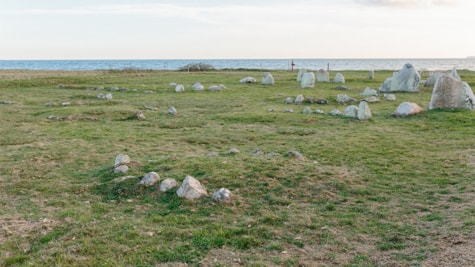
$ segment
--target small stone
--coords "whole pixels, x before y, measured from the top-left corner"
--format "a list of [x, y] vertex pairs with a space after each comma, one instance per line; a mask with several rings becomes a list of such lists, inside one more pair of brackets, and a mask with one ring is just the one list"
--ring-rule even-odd
[[220, 85], [213, 85], [209, 87], [208, 88], [209, 91], [221, 91], [227, 88], [222, 84], [218, 84]]
[[52, 107], [50, 106], [55, 106], [58, 104], [54, 102], [48, 102], [44, 104], [46, 105], [44, 106]]
[[283, 112], [286, 113], [293, 113], [294, 112], [293, 109], [284, 109]]
[[105, 87], [103, 86], [99, 86], [94, 89], [96, 90], [105, 90]]
[[249, 153], [256, 155], [262, 155], [265, 153], [263, 151], [259, 149], [254, 149], [256, 150], [253, 150]]
[[168, 112], [169, 115], [176, 115], [177, 113], [177, 111], [175, 107], [174, 106], [170, 106], [172, 107], [169, 107]]
[[272, 151], [266, 155], [269, 157], [279, 157], [282, 155], [280, 153], [273, 151]]
[[325, 99], [319, 99], [319, 101], [318, 99], [316, 103], [319, 104], [324, 105], [328, 104], [328, 101]]
[[340, 85], [338, 86], [334, 89], [341, 90], [351, 90], [351, 88], [344, 86]]
[[251, 77], [246, 77], [242, 79], [241, 78], [240, 83], [257, 83], [257, 80], [255, 78]]
[[231, 148], [228, 152], [228, 154], [237, 154], [241, 152], [236, 148]]
[[114, 168], [114, 173], [122, 173], [122, 174], [126, 173], [129, 169], [129, 167], [125, 165], [121, 165]]
[[200, 199], [208, 195], [204, 186], [202, 186], [200, 182], [193, 177], [191, 176], [186, 176], [182, 184], [176, 192], [179, 197], [188, 198], [186, 199], [195, 200]]
[[180, 84], [178, 84], [175, 88], [175, 92], [180, 93], [184, 92], [185, 90], [184, 85]]
[[141, 121], [146, 120], [146, 118], [144, 114], [142, 112], [138, 111], [135, 113], [136, 118]]
[[149, 186], [153, 185], [160, 180], [160, 176], [155, 172], [150, 172], [146, 174], [139, 183], [145, 185], [145, 186]]
[[345, 109], [344, 116], [347, 117], [353, 118], [357, 118], [358, 114], [358, 107], [355, 106], [355, 105], [351, 105], [349, 106]]
[[168, 84], [170, 87], [175, 87], [179, 84], [173, 82]]
[[306, 158], [298, 151], [292, 150], [294, 151], [289, 151], [288, 154], [289, 157], [295, 159], [302, 161], [306, 160]]
[[357, 100], [348, 96], [349, 95], [343, 94], [338, 94], [336, 100], [337, 102], [345, 104], [345, 103], [356, 102]]
[[360, 96], [378, 96], [378, 91], [375, 89], [371, 89], [373, 88], [366, 87], [360, 94]]
[[297, 96], [294, 102], [296, 104], [301, 104], [303, 103], [305, 99], [303, 95], [297, 95]]
[[357, 116], [360, 121], [370, 120], [372, 118], [372, 114], [369, 107], [368, 103], [365, 101], [361, 101], [359, 105], [358, 111], [358, 115]]
[[312, 113], [312, 109], [309, 107], [305, 107], [302, 112], [302, 114], [307, 115]]
[[119, 88], [117, 87], [112, 87], [111, 86], [110, 91], [113, 92], [119, 91]]
[[290, 97], [287, 97], [285, 101], [286, 104], [293, 104], [294, 103], [294, 99]]
[[192, 89], [195, 91], [204, 91], [204, 86], [201, 82], [197, 82], [192, 85]]
[[160, 190], [161, 192], [165, 192], [177, 187], [178, 185], [178, 184], [175, 179], [171, 178], [167, 178], [161, 182], [160, 186]]
[[118, 167], [117, 166], [129, 164], [131, 160], [129, 156], [125, 154], [120, 154], [116, 156], [114, 164], [114, 167]]
[[345, 82], [345, 78], [341, 73], [337, 73], [334, 78], [333, 82], [335, 83], [339, 83], [344, 84]]
[[63, 102], [62, 101], [61, 106], [66, 107], [66, 106], [70, 106], [72, 104], [69, 102]]
[[13, 104], [13, 102], [11, 101], [6, 100], [2, 100], [1, 102], [0, 100], [0, 104], [7, 105]]
[[207, 153], [207, 156], [210, 157], [215, 157], [219, 156], [219, 153], [215, 151], [211, 151]]
[[100, 92], [97, 96], [98, 99], [103, 99], [105, 96], [101, 93]]
[[386, 93], [382, 96], [384, 96], [385, 100], [390, 101], [396, 101], [396, 95], [394, 94], [390, 94]]
[[109, 93], [105, 95], [105, 99], [110, 100], [112, 100], [113, 99], [112, 94]]
[[321, 110], [318, 109], [313, 112], [316, 114], [325, 114], [325, 112]]
[[398, 106], [396, 110], [393, 114], [393, 116], [398, 117], [402, 117], [414, 115], [422, 113], [422, 111], [423, 111], [421, 107], [415, 103], [409, 102], [403, 102]]
[[330, 112], [329, 114], [334, 116], [338, 116], [342, 115], [341, 111], [336, 109], [331, 111]]
[[380, 99], [378, 97], [374, 96], [371, 96], [367, 97], [363, 100], [369, 103], [373, 103], [380, 102]]
[[213, 193], [212, 198], [215, 201], [219, 203], [221, 203], [228, 204], [232, 202], [232, 195], [231, 191], [225, 188], [220, 188], [217, 192]]

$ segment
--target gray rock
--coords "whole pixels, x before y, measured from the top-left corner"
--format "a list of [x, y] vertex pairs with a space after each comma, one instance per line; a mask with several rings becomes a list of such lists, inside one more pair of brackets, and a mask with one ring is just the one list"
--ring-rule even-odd
[[180, 197], [192, 200], [197, 200], [207, 196], [208, 195], [205, 187], [201, 185], [201, 183], [193, 177], [191, 176], [186, 176], [182, 184], [178, 189], [176, 193]]
[[108, 100], [112, 100], [113, 99], [112, 94], [108, 93], [109, 94], [106, 94], [104, 98]]
[[356, 118], [358, 117], [358, 107], [354, 105], [352, 105], [348, 106], [345, 110], [344, 115], [345, 117]]
[[97, 96], [98, 99], [102, 99], [106, 97], [101, 93], [100, 92]]
[[315, 74], [312, 72], [308, 72], [304, 73], [301, 79], [301, 88], [314, 88], [315, 84]]
[[129, 169], [130, 168], [126, 165], [121, 165], [114, 168], [114, 173], [123, 173], [123, 174], [127, 172]]
[[6, 100], [2, 100], [1, 102], [0, 100], [0, 104], [7, 105], [13, 104], [13, 102], [11, 101]]
[[257, 80], [255, 78], [251, 77], [244, 77], [246, 78], [242, 78], [240, 81], [240, 83], [257, 83]]
[[267, 155], [267, 157], [272, 157], [270, 158], [275, 157], [281, 157], [281, 154], [277, 152], [273, 151], [269, 152]]
[[338, 94], [336, 100], [339, 103], [343, 103], [343, 104], [347, 103], [356, 102], [357, 100], [348, 96], [349, 95], [343, 94]]
[[371, 89], [373, 88], [366, 87], [360, 94], [360, 96], [378, 96], [378, 91], [375, 89]]
[[147, 186], [151, 186], [160, 181], [160, 175], [155, 172], [150, 172], [146, 174], [139, 183], [144, 185]]
[[172, 107], [169, 107], [168, 112], [169, 115], [176, 115], [177, 113], [177, 111], [175, 107], [174, 106], [170, 106]]
[[307, 115], [312, 113], [312, 109], [309, 107], [305, 107], [302, 112], [302, 114]]
[[384, 93], [386, 94], [383, 95], [386, 100], [389, 101], [396, 101], [396, 97], [395, 94]]
[[446, 75], [442, 75], [437, 81], [434, 87], [432, 95], [429, 106], [429, 110], [438, 109], [467, 109], [472, 110], [475, 102], [475, 96], [471, 88], [467, 83], [457, 79], [452, 76]]
[[176, 87], [178, 84], [173, 82], [168, 84], [170, 85], [168, 86], [172, 87]]
[[285, 101], [286, 104], [293, 104], [294, 103], [294, 99], [290, 97], [287, 97]]
[[227, 88], [222, 84], [218, 84], [220, 85], [213, 85], [209, 87], [208, 88], [209, 91], [221, 91]]
[[338, 116], [342, 115], [341, 111], [336, 109], [331, 111], [330, 112], [329, 114], [334, 116]]
[[289, 157], [295, 159], [303, 161], [307, 159], [298, 151], [292, 150], [287, 153]]
[[219, 203], [230, 204], [232, 201], [232, 195], [231, 191], [225, 188], [220, 188], [219, 190], [214, 193], [213, 192], [212, 199], [215, 201]]
[[44, 104], [46, 105], [44, 106], [52, 107], [50, 106], [55, 106], [58, 104], [54, 102], [48, 102]]
[[288, 113], [293, 113], [294, 112], [293, 109], [285, 109], [281, 112]]
[[421, 107], [415, 103], [409, 102], [402, 102], [397, 108], [393, 114], [393, 116], [399, 117], [403, 117], [408, 116], [419, 114], [423, 111]]
[[136, 112], [135, 113], [135, 117], [139, 120], [144, 121], [142, 120], [146, 120], [146, 118], [144, 114], [142, 112], [138, 111]]
[[171, 178], [165, 178], [160, 184], [160, 191], [162, 192], [166, 192], [172, 189], [177, 187], [178, 185], [178, 184], [175, 179]]
[[103, 86], [99, 86], [94, 89], [96, 90], [105, 90], [105, 87]]
[[62, 101], [61, 106], [66, 107], [66, 106], [70, 106], [72, 104], [69, 102], [63, 102]]
[[372, 118], [372, 114], [369, 107], [368, 103], [365, 101], [361, 101], [359, 105], [358, 111], [358, 115], [357, 116], [360, 121], [370, 120]]
[[111, 86], [110, 91], [113, 92], [119, 91], [119, 88], [117, 87], [112, 87]]
[[114, 167], [120, 166], [121, 165], [125, 165], [129, 164], [131, 160], [129, 156], [125, 154], [118, 154], [115, 159], [114, 163]]
[[340, 90], [351, 90], [351, 88], [344, 86], [340, 85], [336, 87], [335, 88], [335, 89]]
[[384, 92], [418, 92], [419, 90], [420, 75], [411, 64], [407, 63], [400, 71], [393, 74], [393, 77], [386, 79], [382, 85], [380, 86], [379, 91]]
[[207, 153], [207, 156], [210, 157], [215, 157], [219, 156], [219, 153], [215, 151], [211, 151]]
[[184, 92], [185, 90], [184, 85], [180, 84], [178, 84], [175, 88], [175, 92], [180, 93]]
[[128, 90], [129, 89], [125, 87], [121, 87], [119, 90], [122, 92], [127, 92]]
[[301, 104], [303, 103], [305, 99], [303, 95], [297, 95], [297, 96], [294, 102], [296, 104]]
[[318, 109], [313, 112], [316, 114], [325, 114], [325, 112], [321, 110]]
[[265, 72], [262, 77], [261, 82], [262, 85], [274, 85], [275, 83], [274, 79], [271, 73], [267, 72]]
[[192, 89], [195, 91], [204, 91], [204, 85], [202, 83], [198, 82], [197, 82], [192, 85]]
[[335, 83], [339, 83], [344, 84], [345, 82], [345, 78], [341, 73], [337, 73], [334, 78], [333, 82]]
[[380, 99], [378, 97], [374, 96], [371, 96], [367, 97], [363, 100], [369, 103], [373, 103], [380, 102]]
[[317, 71], [316, 78], [317, 82], [330, 82], [330, 79], [328, 71], [324, 70], [325, 69], [321, 69]]
[[231, 148], [228, 152], [228, 154], [238, 154], [241, 152], [236, 148]]

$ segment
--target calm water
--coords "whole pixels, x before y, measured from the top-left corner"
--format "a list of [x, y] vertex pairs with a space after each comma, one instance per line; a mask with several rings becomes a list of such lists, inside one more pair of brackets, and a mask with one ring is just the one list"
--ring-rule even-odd
[[[0, 60], [0, 69], [17, 69], [40, 70], [95, 70], [131, 68], [161, 70], [176, 70], [190, 63], [205, 63], [210, 64], [217, 69], [237, 69], [241, 68], [248, 69], [286, 70], [291, 68], [291, 59], [211, 59], [209, 60]], [[305, 68], [314, 70], [323, 69], [327, 69], [327, 64], [329, 64], [331, 70], [398, 70], [402, 68], [405, 63], [411, 63], [417, 70], [449, 70], [455, 67], [460, 70], [465, 69], [475, 71], [475, 58], [465, 58], [463, 59], [293, 59], [296, 68]]]

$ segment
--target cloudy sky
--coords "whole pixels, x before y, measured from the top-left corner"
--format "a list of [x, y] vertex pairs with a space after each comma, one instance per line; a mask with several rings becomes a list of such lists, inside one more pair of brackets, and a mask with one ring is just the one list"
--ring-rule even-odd
[[475, 1], [471, 0], [242, 0], [206, 0], [202, 1], [180, 0], [167, 1], [149, 0], [0, 0], [0, 59], [192, 59], [255, 58], [462, 58], [475, 55], [475, 35], [472, 30], [475, 25]]

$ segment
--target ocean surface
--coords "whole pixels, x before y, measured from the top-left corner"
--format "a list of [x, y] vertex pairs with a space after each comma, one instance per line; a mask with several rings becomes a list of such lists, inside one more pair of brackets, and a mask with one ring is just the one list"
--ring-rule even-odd
[[286, 70], [291, 69], [291, 62], [293, 61], [296, 69], [303, 68], [314, 70], [331, 68], [329, 70], [400, 70], [406, 63], [410, 63], [418, 70], [450, 70], [455, 67], [459, 70], [465, 69], [475, 71], [475, 58], [463, 58], [459, 59], [195, 59], [179, 59], [137, 60], [0, 60], [0, 69], [52, 70], [117, 70], [130, 68], [152, 70], [176, 70], [190, 63], [204, 63], [212, 65], [215, 69], [251, 69], [274, 70]]

